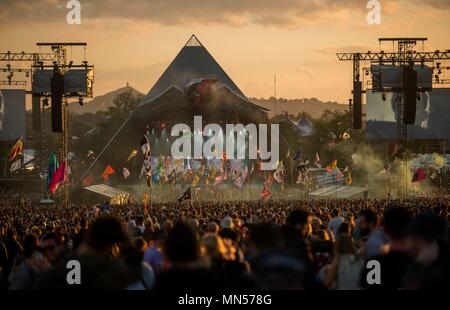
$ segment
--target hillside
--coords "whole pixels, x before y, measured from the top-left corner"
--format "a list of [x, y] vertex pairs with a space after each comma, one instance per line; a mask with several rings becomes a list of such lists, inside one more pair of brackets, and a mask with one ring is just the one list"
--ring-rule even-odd
[[[291, 99], [287, 99], [279, 98], [276, 102], [276, 110], [277, 114], [280, 114], [287, 110], [289, 114], [296, 115], [304, 111], [310, 114], [314, 118], [320, 117], [322, 113], [326, 110], [334, 111], [337, 110], [341, 111], [348, 110], [348, 105], [344, 104], [340, 104], [336, 102], [323, 102], [316, 98]], [[260, 106], [270, 110], [268, 113], [269, 117], [273, 116], [274, 108], [274, 98], [264, 99], [249, 98], [252, 102]]]

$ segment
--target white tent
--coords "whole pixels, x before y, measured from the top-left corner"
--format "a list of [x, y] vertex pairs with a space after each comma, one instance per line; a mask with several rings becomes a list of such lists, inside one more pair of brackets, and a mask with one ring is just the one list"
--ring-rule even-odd
[[110, 203], [113, 204], [122, 204], [126, 203], [130, 195], [130, 194], [126, 192], [110, 186], [103, 184], [99, 184], [95, 185], [92, 185], [88, 187], [83, 188], [89, 191], [106, 197], [110, 199]]

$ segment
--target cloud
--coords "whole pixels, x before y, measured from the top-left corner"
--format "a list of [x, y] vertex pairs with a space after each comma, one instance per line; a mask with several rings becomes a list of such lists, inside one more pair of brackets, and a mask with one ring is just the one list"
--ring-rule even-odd
[[[219, 1], [203, 0], [113, 0], [106, 1], [89, 0], [79, 0], [81, 4], [81, 14], [82, 20], [92, 20], [104, 18], [119, 18], [144, 21], [167, 25], [187, 25], [224, 24], [234, 26], [239, 26], [251, 24], [257, 24], [265, 26], [286, 27], [297, 27], [310, 21], [319, 22], [324, 19], [330, 19], [334, 15], [347, 10], [364, 12], [366, 9], [364, 1], [346, 0], [313, 0], [309, 1], [299, 0], [223, 0]], [[37, 21], [48, 22], [65, 22], [67, 12], [66, 1], [44, 0], [2, 0], [2, 12], [0, 12], [0, 22], [21, 23]]]

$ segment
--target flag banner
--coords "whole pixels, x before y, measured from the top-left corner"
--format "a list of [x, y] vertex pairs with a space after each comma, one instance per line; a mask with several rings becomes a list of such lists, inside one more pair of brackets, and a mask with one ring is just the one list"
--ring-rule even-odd
[[9, 149], [8, 156], [8, 161], [12, 161], [19, 155], [23, 153], [23, 142], [22, 137], [19, 137], [12, 143]]
[[137, 155], [137, 151], [136, 149], [132, 149], [130, 154], [127, 159], [127, 163], [129, 161]]
[[420, 182], [424, 180], [425, 180], [426, 176], [425, 172], [421, 167], [417, 168], [414, 174], [412, 179], [412, 183]]
[[217, 176], [216, 176], [214, 181], [214, 185], [220, 185], [218, 184], [222, 183], [223, 179], [223, 176], [221, 175]]
[[284, 167], [282, 162], [280, 162], [277, 169], [273, 175], [273, 177], [278, 183], [282, 183], [284, 180]]
[[341, 136], [342, 139], [345, 140], [349, 139], [350, 137], [350, 135], [346, 132], [344, 132]]
[[47, 171], [47, 175], [46, 186], [47, 192], [50, 188], [50, 183], [53, 176], [56, 172], [59, 167], [59, 163], [54, 153], [53, 152], [50, 156], [48, 169]]
[[151, 188], [152, 174], [151, 153], [151, 149], [150, 144], [146, 136], [144, 135], [141, 141], [141, 149], [144, 156], [144, 161], [143, 166], [141, 172], [141, 176], [143, 172], [144, 172], [146, 176], [147, 186]]
[[178, 198], [178, 202], [180, 203], [185, 200], [190, 200], [191, 198], [191, 191], [190, 187]]
[[143, 196], [143, 202], [144, 210], [146, 213], [148, 209], [149, 195], [149, 194], [145, 192]]
[[130, 172], [127, 168], [123, 167], [122, 170], [123, 175], [124, 179], [126, 179], [130, 176]]
[[22, 167], [21, 159], [16, 160], [13, 164], [12, 164], [10, 168], [10, 172], [14, 172], [18, 170]]
[[51, 179], [49, 188], [49, 192], [51, 193], [55, 193], [58, 188], [60, 184], [64, 183], [67, 179], [67, 165], [66, 161], [63, 161], [54, 174]]
[[346, 181], [346, 185], [349, 186], [351, 185], [353, 181], [352, 180], [352, 176], [350, 171], [348, 171], [347, 174]]
[[326, 167], [326, 170], [330, 172], [337, 167], [337, 160], [334, 160], [333, 162]]
[[261, 193], [261, 197], [263, 200], [270, 197], [271, 195], [271, 193], [269, 189], [266, 185], [265, 183], [263, 186], [263, 189]]
[[394, 157], [399, 154], [399, 153], [401, 149], [401, 145], [397, 144], [394, 146], [394, 148], [392, 153], [392, 157]]
[[295, 161], [299, 160], [301, 157], [301, 151], [302, 150], [298, 149], [295, 154], [294, 158], [292, 159]]
[[91, 185], [93, 183], [94, 179], [93, 175], [91, 175], [93, 174], [89, 175], [84, 178], [83, 177], [82, 183], [83, 187], [87, 187]]
[[110, 175], [114, 173], [115, 172], [113, 168], [109, 165], [108, 164], [104, 171], [101, 175], [102, 178], [106, 181], [108, 181]]
[[358, 157], [356, 153], [355, 153], [351, 155], [351, 158], [354, 164], [357, 165], [358, 165]]

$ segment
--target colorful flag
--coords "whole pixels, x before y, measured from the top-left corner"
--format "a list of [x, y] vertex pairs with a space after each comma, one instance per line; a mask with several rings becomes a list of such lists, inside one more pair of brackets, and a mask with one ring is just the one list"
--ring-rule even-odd
[[48, 192], [50, 188], [50, 183], [53, 176], [56, 172], [59, 167], [59, 163], [54, 153], [53, 152], [50, 156], [48, 170], [47, 169], [47, 173], [46, 188]]
[[144, 211], [147, 212], [148, 208], [149, 194], [145, 192], [144, 191], [143, 200]]
[[200, 177], [197, 175], [195, 175], [193, 180], [192, 182], [192, 186], [195, 187], [197, 186], [200, 180]]
[[51, 179], [49, 187], [49, 192], [51, 193], [55, 193], [58, 188], [60, 184], [64, 183], [67, 179], [67, 165], [66, 161], [63, 161], [54, 174]]
[[425, 180], [426, 176], [425, 172], [421, 167], [417, 168], [414, 174], [412, 179], [412, 183], [420, 182], [424, 180]]
[[191, 191], [190, 187], [178, 198], [178, 202], [180, 203], [185, 200], [190, 200], [191, 198]]
[[128, 157], [127, 162], [129, 161], [137, 155], [137, 150], [133, 148], [131, 151], [130, 155]]
[[326, 169], [329, 173], [330, 172], [337, 167], [337, 160], [335, 160], [330, 164], [326, 167]]
[[277, 168], [277, 169], [273, 175], [273, 177], [278, 183], [282, 183], [284, 178], [284, 167], [282, 162], [280, 162]]
[[10, 172], [12, 172], [16, 171], [20, 169], [22, 165], [21, 161], [23, 160], [19, 159], [17, 160], [12, 164], [10, 168]]
[[106, 182], [109, 178], [109, 176], [115, 172], [113, 168], [109, 165], [108, 164], [104, 171], [101, 175], [101, 176]]
[[21, 136], [18, 138], [10, 145], [8, 153], [8, 161], [12, 161], [18, 156], [16, 155], [22, 154], [23, 150], [23, 141]]
[[83, 187], [87, 187], [91, 185], [93, 183], [94, 179], [93, 175], [91, 174], [89, 175], [84, 178], [83, 177], [82, 183]]
[[271, 196], [271, 193], [269, 189], [264, 182], [262, 193], [261, 191], [261, 198], [264, 199], [265, 199]]
[[151, 188], [152, 175], [151, 170], [151, 149], [150, 144], [146, 136], [144, 135], [141, 141], [141, 149], [143, 153], [144, 157], [144, 162], [142, 167], [141, 174], [144, 172], [146, 176], [147, 186]]
[[223, 176], [221, 175], [217, 176], [216, 176], [214, 180], [214, 185], [219, 185], [223, 180]]
[[123, 167], [122, 170], [124, 179], [126, 179], [130, 176], [130, 172], [127, 168]]
[[399, 154], [400, 150], [401, 150], [401, 146], [398, 144], [397, 143], [394, 147], [392, 154], [392, 157], [394, 157]]
[[296, 153], [293, 159], [295, 161], [299, 160], [301, 157], [301, 151], [299, 148], [296, 152]]
[[352, 176], [350, 171], [347, 172], [346, 185], [349, 186], [352, 184]]

